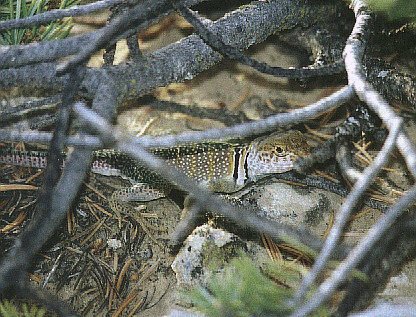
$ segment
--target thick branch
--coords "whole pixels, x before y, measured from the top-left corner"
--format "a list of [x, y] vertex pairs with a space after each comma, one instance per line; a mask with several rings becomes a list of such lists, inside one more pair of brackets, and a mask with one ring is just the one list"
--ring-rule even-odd
[[[365, 79], [363, 67], [363, 58], [370, 31], [371, 16], [366, 7], [365, 1], [357, 0], [353, 2], [356, 18], [356, 23], [352, 32], [348, 40], [344, 51], [345, 65], [347, 71], [349, 84], [353, 87], [360, 100], [364, 101], [383, 121], [390, 130], [392, 127], [392, 123], [399, 118], [393, 110], [380, 94]], [[406, 162], [409, 171], [416, 177], [416, 149], [414, 145], [405, 133], [401, 132], [398, 138], [397, 145]]]
[[102, 10], [112, 6], [118, 3], [122, 2], [122, 0], [103, 0], [84, 5], [78, 6], [74, 6], [68, 9], [60, 9], [52, 10], [39, 14], [19, 19], [8, 20], [0, 23], [0, 32], [10, 29], [23, 28], [39, 25], [45, 24], [66, 17], [73, 17], [77, 16], [86, 15], [90, 13]]
[[[80, 47], [84, 47], [94, 40], [98, 38], [103, 31], [102, 29], [83, 35], [75, 36], [60, 40], [47, 41], [25, 45], [9, 46], [0, 46], [0, 68], [6, 68], [17, 67], [29, 64], [52, 61], [63, 57], [75, 54], [79, 51]], [[145, 20], [140, 24], [136, 25], [136, 28], [128, 31], [121, 36], [112, 40], [111, 44], [115, 43], [120, 39], [136, 33], [141, 30], [156, 22], [162, 17], [167, 15], [173, 11], [173, 9], [168, 0], [155, 1], [149, 0], [141, 3], [141, 7], [145, 8], [153, 11], [154, 16], [147, 20]], [[184, 4], [191, 6], [205, 0], [185, 0]]]
[[[211, 129], [199, 132], [186, 132], [175, 135], [169, 135], [156, 137], [152, 136], [142, 136], [133, 140], [134, 144], [142, 146], [146, 148], [163, 147], [171, 147], [187, 143], [195, 143], [212, 140], [224, 140], [238, 137], [242, 138], [267, 132], [278, 128], [285, 127], [309, 120], [328, 110], [333, 109], [345, 103], [353, 97], [353, 89], [347, 86], [343, 88], [331, 95], [317, 102], [303, 108], [297, 109], [287, 113], [276, 114], [261, 120], [236, 125], [231, 127]], [[0, 130], [0, 140], [7, 141], [20, 141], [42, 143], [48, 143], [51, 139], [51, 135], [46, 132], [30, 132], [11, 130]], [[83, 145], [98, 148], [104, 145], [97, 137], [91, 136], [70, 136], [68, 139], [68, 145]]]
[[[201, 72], [221, 61], [222, 56], [205, 44], [199, 36], [192, 35], [180, 41], [165, 47], [147, 56], [145, 64], [132, 63], [127, 65], [114, 66], [107, 69], [120, 91], [128, 98], [135, 98], [151, 91], [155, 88], [174, 82], [180, 82], [191, 79]], [[306, 5], [304, 1], [292, 1], [286, 0], [267, 3], [260, 3], [237, 10], [212, 24], [212, 31], [222, 35], [222, 41], [239, 49], [245, 49], [254, 44], [262, 42], [270, 35], [277, 31], [291, 28], [300, 25], [317, 23], [322, 15], [327, 18], [336, 17], [337, 5]], [[56, 77], [55, 71], [56, 65], [52, 63], [35, 66], [27, 66], [19, 69], [7, 70], [0, 70], [0, 86], [4, 87], [30, 83], [39, 87], [50, 88], [51, 83], [56, 83], [57, 88], [62, 81]], [[100, 69], [88, 69], [83, 85], [83, 89], [86, 93], [86, 97], [93, 98], [99, 79], [106, 70]], [[85, 45], [84, 41], [80, 43], [72, 42], [73, 46]], [[74, 53], [73, 47], [68, 47], [69, 53]], [[4, 63], [0, 54], [0, 66]], [[30, 54], [40, 54], [34, 50]], [[5, 62], [11, 63], [11, 57]], [[27, 79], [28, 73], [32, 77]]]

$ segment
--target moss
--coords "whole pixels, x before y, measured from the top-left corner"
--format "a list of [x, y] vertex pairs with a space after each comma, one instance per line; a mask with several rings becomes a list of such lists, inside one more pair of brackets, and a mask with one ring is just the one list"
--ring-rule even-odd
[[241, 254], [243, 249], [243, 244], [237, 240], [234, 240], [221, 247], [217, 246], [213, 240], [203, 246], [203, 252], [202, 250], [203, 258], [203, 266], [206, 270], [211, 271], [217, 271], [222, 269], [229, 263], [231, 259]]
[[[244, 256], [235, 259], [230, 263], [222, 273], [216, 275], [211, 279], [207, 288], [197, 287], [185, 294], [193, 303], [196, 309], [209, 317], [232, 316], [244, 317], [264, 315], [285, 315], [290, 314], [292, 310], [287, 303], [292, 296], [296, 288], [299, 284], [305, 269], [298, 263], [289, 263], [282, 261], [275, 263], [271, 263], [266, 276], [251, 260]], [[327, 308], [319, 308], [313, 316], [329, 316]], [[280, 285], [274, 281], [274, 280], [280, 280]], [[273, 280], [268, 277], [273, 277]]]
[[30, 305], [26, 303], [19, 305], [7, 300], [3, 300], [5, 301], [0, 302], [0, 317], [41, 317], [45, 316], [46, 312], [47, 311], [43, 308], [38, 308], [40, 307], [34, 305]]

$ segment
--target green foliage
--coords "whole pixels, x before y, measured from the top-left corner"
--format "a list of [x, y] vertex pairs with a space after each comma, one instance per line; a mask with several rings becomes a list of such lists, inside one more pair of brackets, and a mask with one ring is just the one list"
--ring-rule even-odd
[[41, 317], [45, 316], [46, 312], [46, 310], [42, 308], [40, 308], [34, 305], [30, 305], [30, 306], [25, 303], [21, 305], [20, 309], [14, 304], [9, 301], [5, 300], [1, 302], [0, 303], [0, 317]]
[[375, 11], [383, 12], [387, 14], [390, 19], [408, 19], [416, 21], [416, 1], [412, 0], [367, 0], [368, 5]]
[[[54, 22], [44, 26], [37, 26], [25, 29], [13, 29], [0, 33], [0, 45], [12, 45], [30, 43], [30, 42], [65, 38], [68, 35], [73, 25], [70, 18], [66, 18], [66, 19]], [[0, 0], [0, 21], [24, 18], [33, 16], [40, 13], [56, 8], [65, 9], [73, 5], [77, 4], [80, 0], [60, 0], [60, 2], [56, 2], [48, 0]]]
[[[233, 260], [227, 268], [221, 273], [214, 275], [213, 279], [209, 282], [208, 289], [201, 287], [197, 287], [185, 293], [186, 298], [194, 305], [196, 309], [209, 317], [221, 317], [225, 316], [234, 317], [242, 317], [272, 315], [274, 316], [291, 314], [292, 310], [288, 303], [301, 280], [305, 272], [305, 268], [301, 264], [297, 263], [282, 261], [270, 263], [265, 267], [264, 274], [255, 266], [251, 260], [245, 257], [241, 257]], [[314, 316], [329, 316], [329, 313], [323, 307], [316, 312]]]

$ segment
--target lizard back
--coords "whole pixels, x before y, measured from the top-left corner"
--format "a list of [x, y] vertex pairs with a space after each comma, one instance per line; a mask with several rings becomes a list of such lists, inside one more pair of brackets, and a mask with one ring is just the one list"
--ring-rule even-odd
[[[244, 178], [244, 175], [240, 175], [237, 168], [242, 153], [246, 151], [247, 146], [217, 142], [214, 143], [208, 143], [192, 144], [169, 148], [158, 148], [151, 151], [153, 154], [162, 159], [170, 166], [175, 167], [189, 177], [200, 183], [205, 185], [214, 191], [227, 192], [235, 190], [236, 181], [239, 176]], [[125, 154], [112, 150], [100, 150], [94, 152], [92, 167], [92, 172], [110, 176], [121, 176], [129, 180], [134, 183], [149, 183], [160, 189], [165, 189], [170, 186], [157, 173], [150, 171], [140, 164]]]
[[[309, 147], [300, 131], [290, 131], [283, 133], [274, 133], [270, 135], [258, 138], [247, 144], [215, 142], [192, 144], [168, 148], [159, 148], [152, 150], [153, 154], [162, 159], [170, 166], [177, 168], [189, 177], [206, 186], [213, 191], [228, 193], [233, 192], [243, 187], [247, 180], [255, 180], [266, 174], [275, 173], [281, 173], [291, 170], [296, 157], [306, 155]], [[167, 182], [155, 172], [149, 170], [126, 154], [113, 150], [94, 150], [91, 169], [92, 172], [108, 176], [120, 176], [134, 183], [146, 183], [167, 193], [172, 185]], [[38, 151], [18, 151], [7, 148], [0, 148], [0, 163], [40, 168], [46, 167], [47, 162], [46, 152]]]

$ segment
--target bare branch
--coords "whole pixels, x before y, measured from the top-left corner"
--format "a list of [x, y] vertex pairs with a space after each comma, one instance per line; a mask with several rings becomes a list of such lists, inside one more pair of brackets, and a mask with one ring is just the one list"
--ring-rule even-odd
[[111, 21], [108, 25], [102, 28], [99, 32], [98, 36], [96, 37], [78, 52], [78, 54], [70, 61], [58, 66], [57, 71], [58, 77], [65, 74], [72, 69], [86, 62], [92, 54], [100, 49], [105, 47], [121, 35], [130, 29], [136, 29], [137, 27], [145, 22], [156, 18], [162, 10], [165, 3], [161, 1], [144, 0], [125, 12], [120, 16]]
[[298, 69], [292, 68], [287, 69], [280, 67], [276, 67], [270, 66], [264, 62], [260, 62], [242, 53], [237, 49], [230, 45], [225, 44], [222, 40], [219, 35], [212, 32], [206, 27], [207, 22], [204, 24], [198, 14], [185, 6], [173, 0], [172, 2], [176, 8], [187, 21], [192, 24], [204, 41], [218, 52], [227, 57], [238, 61], [253, 68], [262, 73], [277, 77], [296, 78], [304, 78], [328, 75], [342, 72], [344, 69], [344, 63], [342, 59], [332, 64], [320, 66], [314, 66], [299, 68]]
[[[0, 129], [0, 139], [3, 141], [15, 142], [20, 141], [30, 143], [49, 144], [52, 138], [52, 133], [48, 132], [38, 131], [24, 131], [8, 129]], [[103, 144], [98, 137], [93, 136], [89, 135], [75, 135], [69, 136], [66, 140], [66, 146], [81, 146], [93, 148], [102, 148]]]
[[[353, 95], [353, 89], [347, 86], [327, 97], [322, 99], [317, 102], [303, 108], [297, 109], [287, 113], [276, 114], [264, 119], [253, 122], [245, 123], [226, 128], [211, 129], [199, 132], [186, 132], [175, 135], [170, 135], [157, 137], [149, 136], [143, 136], [134, 140], [134, 144], [142, 146], [146, 148], [161, 147], [172, 147], [180, 144], [189, 143], [195, 143], [210, 140], [224, 140], [238, 137], [242, 138], [270, 131], [274, 129], [297, 124], [313, 118], [324, 112], [343, 104], [349, 100]], [[43, 132], [25, 132], [5, 130], [0, 130], [0, 139], [4, 141], [19, 141], [23, 140], [27, 142], [48, 143], [50, 139], [50, 134]], [[94, 147], [100, 147], [102, 143], [98, 139], [91, 136], [73, 136], [68, 139], [68, 145], [78, 145], [82, 144]]]
[[[222, 56], [205, 44], [199, 36], [191, 35], [178, 42], [167, 46], [147, 56], [145, 64], [131, 63], [127, 65], [119, 65], [103, 69], [88, 69], [82, 88], [85, 97], [94, 98], [99, 79], [104, 73], [108, 73], [118, 85], [120, 90], [126, 93], [125, 98], [135, 98], [151, 91], [155, 88], [174, 82], [180, 82], [191, 79], [201, 72], [221, 61]], [[287, 0], [267, 3], [258, 2], [254, 5], [238, 9], [213, 23], [212, 30], [222, 35], [223, 40], [229, 44], [239, 49], [245, 49], [252, 45], [263, 41], [277, 30], [284, 30], [306, 22], [311, 24], [316, 23], [319, 16], [323, 10], [325, 15], [335, 15], [336, 7], [329, 5], [319, 9], [311, 9], [303, 0], [292, 1]], [[56, 77], [56, 63], [46, 63], [38, 65], [33, 65], [7, 70], [0, 70], [0, 86], [7, 87], [23, 84], [49, 89], [62, 87], [66, 77]], [[93, 39], [89, 37], [81, 41], [65, 42], [71, 39], [50, 42], [50, 46], [32, 47], [30, 51], [14, 51], [14, 54], [0, 54], [0, 67], [6, 64], [14, 66], [21, 65], [20, 59], [24, 57], [28, 60], [34, 61], [38, 55], [43, 57], [52, 55], [55, 50], [62, 52], [64, 56], [76, 53], [75, 47], [84, 47]], [[241, 25], [245, 26], [244, 32], [237, 31]], [[195, 56], [199, 57], [196, 63]]]
[[[383, 121], [390, 130], [394, 121], [399, 118], [388, 104], [372, 86], [365, 79], [362, 61], [369, 33], [369, 24], [371, 20], [370, 14], [364, 1], [360, 0], [354, 0], [352, 3], [356, 17], [356, 23], [352, 32], [348, 40], [344, 51], [345, 65], [348, 76], [349, 85], [353, 86], [359, 98], [374, 110]], [[398, 139], [398, 147], [404, 158], [410, 172], [416, 177], [416, 148], [404, 132], [400, 132]]]
[[[68, 156], [67, 162], [60, 178], [56, 179], [58, 174], [49, 176], [46, 174], [43, 195], [39, 201], [39, 210], [28, 226], [21, 234], [12, 248], [6, 255], [0, 265], [0, 292], [4, 292], [5, 289], [19, 287], [23, 289], [21, 285], [16, 284], [16, 278], [22, 275], [24, 279], [25, 273], [34, 256], [59, 226], [77, 195], [80, 187], [90, 167], [90, 159], [92, 150], [87, 148], [82, 147], [80, 148], [75, 148]], [[112, 87], [108, 87], [111, 83], [106, 83], [103, 77], [102, 83], [98, 90], [100, 92], [97, 96], [93, 103], [93, 108], [102, 111], [103, 107], [106, 109], [116, 108], [117, 102], [117, 95]], [[67, 105], [71, 101], [80, 81], [81, 73], [72, 75], [73, 81], [69, 83], [63, 98], [63, 105]], [[61, 153], [66, 124], [63, 124], [61, 128], [56, 128], [57, 134], [51, 141], [53, 145], [51, 151]], [[58, 118], [57, 123], [61, 124], [68, 119], [68, 114], [64, 108], [61, 115]], [[53, 160], [47, 165], [51, 172], [55, 165]], [[103, 116], [111, 120], [111, 113], [103, 112]], [[113, 106], [105, 105], [112, 102]], [[16, 275], [15, 279], [9, 277]]]
[[186, 215], [186, 217], [179, 222], [176, 226], [175, 230], [171, 236], [171, 247], [172, 251], [173, 251], [182, 244], [185, 240], [192, 232], [197, 226], [201, 210], [203, 206], [201, 206], [198, 204], [193, 204]]
[[[241, 227], [268, 234], [277, 242], [285, 241], [293, 245], [301, 243], [309, 247], [308, 251], [313, 257], [323, 248], [313, 268], [304, 280], [296, 296], [297, 303], [305, 301], [292, 316], [306, 316], [329, 298], [370, 251], [370, 258], [390, 261], [384, 246], [374, 245], [383, 238], [383, 242], [396, 237], [385, 232], [394, 225], [400, 229], [400, 222], [405, 218], [404, 209], [410, 206], [416, 198], [416, 185], [412, 188], [392, 206], [388, 208], [369, 199], [364, 202], [388, 212], [371, 229], [346, 259], [318, 289], [317, 293], [306, 302], [304, 298], [310, 287], [326, 266], [330, 257], [345, 258], [348, 251], [338, 244], [346, 223], [363, 198], [365, 192], [386, 162], [394, 146], [398, 147], [411, 173], [416, 177], [416, 150], [410, 139], [400, 128], [401, 119], [375, 89], [365, 80], [364, 69], [370, 79], [378, 76], [377, 70], [365, 68], [369, 58], [364, 56], [372, 19], [363, 0], [352, 0], [356, 22], [344, 50], [344, 57], [349, 85], [309, 106], [274, 115], [262, 120], [239, 124], [237, 116], [226, 114], [235, 125], [225, 128], [156, 137], [144, 136], [137, 138], [127, 135], [110, 125], [116, 115], [117, 107], [122, 101], [131, 100], [150, 92], [156, 87], [191, 79], [222, 60], [223, 56], [233, 58], [268, 74], [291, 77], [306, 77], [317, 72], [309, 73], [310, 69], [280, 69], [252, 59], [240, 52], [278, 31], [314, 25], [310, 32], [317, 32], [319, 22], [324, 18], [336, 16], [337, 4], [312, 5], [302, 0], [260, 1], [241, 7], [215, 22], [205, 22], [188, 7], [205, 0], [186, 0], [176, 4], [179, 9], [194, 25], [196, 33], [143, 57], [137, 45], [137, 33], [172, 11], [171, 0], [152, 1], [144, 0], [136, 2], [101, 30], [63, 40], [13, 47], [0, 47], [0, 87], [25, 86], [47, 88], [50, 93], [63, 98], [62, 104], [58, 105], [57, 123], [54, 134], [37, 131], [0, 130], [0, 140], [51, 143], [51, 154], [39, 205], [39, 213], [17, 239], [15, 244], [0, 264], [0, 293], [6, 289], [25, 290], [25, 275], [34, 255], [57, 228], [76, 196], [90, 165], [90, 155], [94, 149], [110, 146], [124, 152], [190, 194], [196, 200], [188, 217], [178, 224], [170, 242], [176, 246], [182, 242], [197, 223], [199, 213], [203, 211], [218, 212]], [[389, 130], [388, 138], [372, 164], [360, 174], [351, 192], [337, 214], [336, 221], [325, 243], [305, 228], [279, 224], [260, 217], [256, 213], [238, 210], [150, 154], [144, 149], [158, 147], [173, 147], [186, 143], [243, 138], [264, 133], [310, 120], [326, 111], [342, 106], [356, 95], [375, 111]], [[96, 49], [113, 46], [118, 39], [127, 37], [134, 56], [131, 63], [94, 69], [81, 66]], [[103, 0], [95, 3], [66, 10], [56, 10], [31, 18], [0, 23], [0, 31], [10, 28], [19, 28], [42, 24], [64, 17], [84, 14], [121, 2], [117, 0]], [[414, 79], [410, 76], [400, 75], [390, 81], [398, 87], [407, 84], [400, 91], [384, 91], [387, 98], [406, 101], [414, 105]], [[20, 120], [19, 115], [37, 110], [28, 108], [39, 103], [35, 102], [12, 109], [3, 109], [1, 123]], [[93, 111], [80, 102], [74, 105], [73, 110], [78, 119], [72, 127], [75, 135], [67, 136], [70, 120], [70, 108], [78, 91], [80, 97], [93, 100]], [[303, 178], [304, 183], [344, 195], [348, 192], [340, 186], [333, 186], [308, 175]], [[80, 73], [74, 72], [58, 77], [56, 59], [75, 54], [74, 59], [60, 68], [61, 73], [80, 68]], [[68, 156], [68, 161], [61, 173], [59, 157], [64, 145], [73, 145], [74, 149]], [[335, 138], [327, 143], [326, 155], [317, 155], [326, 160], [333, 149], [346, 150]], [[187, 110], [160, 102], [154, 108], [181, 111]], [[339, 151], [338, 157], [344, 171], [351, 166], [343, 153]], [[346, 299], [354, 299], [354, 283], [350, 283]], [[306, 161], [295, 166], [298, 172], [313, 161]], [[277, 178], [288, 179], [297, 173], [280, 174]], [[342, 311], [349, 311], [350, 307], [345, 303]], [[317, 58], [326, 52], [314, 52]], [[412, 239], [408, 250], [414, 248]], [[341, 44], [337, 40], [337, 53]], [[91, 131], [99, 135], [90, 135]]]
[[[334, 224], [324, 244], [324, 246], [316, 260], [314, 265], [308, 274], [303, 280], [301, 285], [296, 295], [296, 299], [298, 302], [304, 299], [304, 297], [312, 284], [313, 284], [326, 265], [342, 234], [344, 228], [352, 213], [363, 195], [374, 179], [387, 162], [389, 157], [395, 146], [397, 137], [401, 129], [401, 119], [398, 120], [392, 124], [392, 129], [383, 147], [378, 154], [371, 165], [365, 169], [362, 175], [354, 185], [351, 192], [338, 212], [335, 219]], [[303, 316], [300, 312], [299, 316]], [[301, 312], [302, 308], [298, 310]], [[293, 315], [298, 316], [296, 313]], [[302, 313], [305, 315], [308, 313]]]
[[378, 91], [388, 100], [393, 100], [412, 105], [414, 110], [416, 108], [416, 77], [410, 74], [403, 73], [394, 68], [392, 65], [380, 59], [372, 58], [366, 58], [364, 65], [368, 81], [370, 81], [374, 88]]
[[32, 16], [24, 18], [18, 19], [9, 20], [0, 22], [0, 32], [10, 29], [25, 28], [33, 26], [45, 24], [55, 20], [61, 19], [65, 17], [72, 17], [86, 15], [90, 13], [102, 10], [122, 2], [122, 0], [102, 0], [96, 2], [78, 6], [74, 6], [70, 8], [66, 9], [58, 9], [52, 10]]
[[[69, 192], [65, 192], [65, 199], [69, 199], [67, 204], [64, 204], [59, 194], [59, 181], [62, 159], [62, 155], [66, 134], [69, 128], [70, 120], [70, 105], [76, 93], [83, 76], [83, 71], [76, 70], [69, 75], [71, 79], [65, 88], [62, 99], [62, 103], [59, 110], [56, 122], [55, 129], [48, 155], [48, 164], [46, 169], [42, 187], [39, 191], [39, 197], [37, 207], [38, 211], [30, 224], [21, 234], [12, 248], [4, 258], [0, 266], [0, 292], [8, 288], [12, 289], [21, 286], [16, 280], [12, 281], [7, 278], [13, 272], [17, 269], [21, 278], [24, 278], [24, 273], [28, 268], [34, 256], [51, 235], [55, 229], [59, 226], [63, 217], [68, 210], [78, 190], [79, 186], [73, 186], [76, 184], [71, 184], [71, 189], [76, 191], [74, 195]], [[63, 179], [72, 180], [70, 176]], [[16, 262], [23, 263], [16, 266]]]
[[341, 283], [346, 280], [351, 272], [357, 265], [381, 238], [394, 223], [397, 218], [408, 208], [412, 205], [416, 198], [416, 186], [413, 186], [403, 197], [398, 200], [397, 204], [390, 208], [377, 224], [372, 227], [367, 234], [360, 241], [357, 246], [353, 249], [349, 255], [324, 283], [322, 283], [313, 297], [306, 305], [302, 307], [295, 313], [291, 316], [307, 316], [309, 312], [310, 312], [317, 308], [333, 294]]
[[343, 176], [344, 178], [352, 183], [355, 183], [361, 176], [362, 178], [362, 173], [352, 165], [352, 155], [349, 147], [345, 144], [342, 144], [337, 146], [336, 153], [336, 160]]
[[[46, 62], [53, 61], [59, 58], [71, 55], [78, 53], [80, 47], [84, 47], [97, 39], [102, 33], [104, 29], [101, 29], [84, 35], [80, 35], [60, 40], [46, 41], [24, 45], [8, 46], [0, 46], [0, 69], [5, 68], [13, 68], [29, 64], [40, 62]], [[162, 0], [148, 7], [144, 6], [144, 11], [157, 7], [160, 11], [154, 12], [154, 17], [144, 21], [141, 25], [137, 25], [137, 28], [129, 30], [118, 38], [113, 38], [110, 44], [114, 44], [121, 38], [127, 37], [147, 27], [173, 11], [173, 9], [168, 0]], [[185, 0], [184, 4], [191, 6], [206, 0]], [[147, 5], [149, 1], [142, 4]], [[138, 17], [142, 15], [140, 13]]]
[[[282, 180], [297, 184], [302, 184], [310, 187], [322, 189], [336, 194], [343, 197], [347, 197], [351, 191], [346, 187], [328, 180], [322, 177], [311, 175], [298, 175], [297, 173], [289, 172], [286, 173], [279, 173], [271, 175], [275, 179]], [[384, 211], [388, 209], [389, 205], [388, 205], [373, 198], [368, 195], [363, 200], [363, 204], [368, 207]]]
[[317, 102], [303, 108], [297, 109], [287, 113], [276, 114], [264, 119], [253, 122], [245, 123], [226, 128], [218, 129], [211, 129], [196, 133], [192, 132], [187, 132], [175, 135], [160, 137], [142, 137], [138, 142], [145, 147], [168, 147], [186, 143], [196, 143], [205, 140], [214, 140], [241, 137], [241, 138], [266, 132], [281, 127], [285, 127], [299, 123], [313, 118], [326, 111], [337, 107], [348, 101], [353, 95], [352, 89], [348, 87], [344, 87], [330, 96], [323, 98]]

